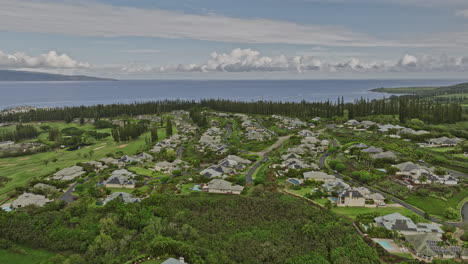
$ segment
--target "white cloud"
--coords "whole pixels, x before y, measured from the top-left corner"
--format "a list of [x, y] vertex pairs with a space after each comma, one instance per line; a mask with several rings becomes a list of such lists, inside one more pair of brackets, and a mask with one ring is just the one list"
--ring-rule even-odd
[[456, 12], [456, 15], [459, 16], [464, 16], [462, 17], [468, 18], [468, 9], [463, 9], [465, 10], [460, 10]]
[[185, 64], [160, 66], [156, 67], [138, 64], [129, 65], [120, 69], [123, 73], [159, 73], [182, 72], [282, 72], [323, 72], [327, 73], [350, 72], [359, 72], [364, 73], [381, 72], [461, 72], [468, 71], [468, 57], [435, 56], [423, 55], [413, 55], [407, 54], [392, 61], [363, 61], [357, 58], [350, 58], [335, 62], [325, 60], [315, 57], [306, 55], [289, 57], [285, 55], [269, 56], [262, 56], [260, 52], [252, 49], [235, 49], [228, 53], [220, 53], [214, 52], [206, 62], [199, 64]]
[[170, 38], [185, 38], [212, 41], [242, 43], [271, 43], [304, 44], [331, 46], [365, 47], [380, 46], [398, 46], [402, 44], [391, 41], [377, 39], [362, 33], [354, 32], [341, 27], [331, 26], [300, 24], [284, 21], [278, 21], [262, 19], [242, 19], [210, 14], [206, 15], [197, 15], [154, 9], [145, 9], [126, 7], [121, 7], [87, 2], [87, 4], [41, 2], [29, 0], [0, 0], [0, 30], [11, 31], [49, 33], [88, 36], [105, 36], [109, 37], [124, 36], [136, 36]]
[[19, 68], [69, 68], [67, 69], [76, 68], [89, 68], [90, 64], [82, 62], [77, 61], [65, 54], [59, 54], [55, 51], [50, 51], [47, 53], [36, 56], [31, 56], [23, 52], [18, 52], [11, 54], [7, 54], [1, 51], [0, 52], [0, 68], [18, 69]]

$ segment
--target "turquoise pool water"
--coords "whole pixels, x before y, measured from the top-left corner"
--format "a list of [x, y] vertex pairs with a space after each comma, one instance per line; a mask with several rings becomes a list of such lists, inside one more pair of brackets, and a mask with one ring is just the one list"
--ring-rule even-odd
[[378, 241], [378, 242], [384, 249], [389, 250], [394, 250], [394, 249], [388, 241]]
[[288, 179], [288, 181], [296, 185], [300, 185], [301, 183], [296, 179], [294, 179], [290, 178], [292, 179]]
[[195, 186], [191, 189], [194, 191], [202, 191], [202, 189], [200, 189], [200, 185], [193, 185]]

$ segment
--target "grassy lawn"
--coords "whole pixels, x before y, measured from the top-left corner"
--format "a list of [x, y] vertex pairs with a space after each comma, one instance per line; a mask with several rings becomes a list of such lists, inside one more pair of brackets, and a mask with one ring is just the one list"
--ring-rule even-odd
[[272, 145], [277, 141], [277, 138], [273, 138], [273, 139], [262, 141], [257, 141], [255, 140], [251, 141], [251, 140], [244, 142], [241, 144], [242, 148], [249, 151], [256, 152], [264, 150], [268, 148]]
[[[11, 191], [16, 187], [23, 186], [30, 180], [34, 178], [42, 178], [52, 174], [58, 169], [61, 169], [75, 165], [76, 163], [104, 158], [107, 154], [122, 151], [124, 154], [131, 155], [141, 152], [147, 146], [145, 142], [145, 137], [149, 135], [149, 131], [138, 138], [139, 139], [129, 142], [122, 142], [118, 143], [113, 141], [113, 139], [109, 137], [93, 145], [85, 147], [79, 150], [74, 151], [70, 151], [63, 149], [40, 153], [27, 156], [0, 159], [0, 175], [4, 175], [12, 179], [4, 187], [0, 189], [0, 199], [2, 199]], [[74, 124], [56, 123], [42, 123], [57, 126], [74, 126]], [[165, 129], [159, 128], [160, 140], [165, 139]], [[45, 165], [45, 161], [50, 161], [56, 158], [57, 162]], [[79, 127], [91, 129], [91, 124]], [[88, 156], [91, 150], [94, 152], [92, 156]]]
[[435, 148], [431, 148], [429, 149], [437, 152], [441, 152], [445, 153], [446, 152], [455, 150], [455, 147], [433, 147]]
[[138, 175], [146, 176], [151, 177], [158, 176], [156, 175], [161, 174], [155, 171], [148, 169], [140, 167], [135, 167], [137, 166], [133, 167], [129, 167], [128, 170]]
[[444, 209], [451, 207], [457, 209], [458, 212], [463, 203], [461, 201], [467, 200], [468, 194], [468, 190], [465, 189], [453, 196], [447, 199], [446, 201], [432, 196], [427, 197], [423, 197], [413, 194], [408, 197], [405, 201], [412, 204], [417, 207], [431, 214], [439, 216], [444, 218]]
[[328, 203], [329, 199], [325, 198], [321, 198], [319, 199], [314, 199], [313, 201], [324, 206]]
[[403, 207], [379, 207], [375, 208], [361, 207], [334, 207], [333, 206], [332, 211], [339, 215], [347, 216], [348, 217], [352, 219], [354, 219], [360, 214], [367, 213], [376, 212], [382, 215], [385, 215], [395, 213], [399, 213], [405, 216], [409, 217], [416, 214], [411, 211], [410, 210]]
[[181, 187], [181, 194], [189, 194], [193, 192], [191, 189], [193, 188], [195, 184], [194, 183], [191, 183], [187, 184], [182, 184]]
[[313, 188], [314, 187], [304, 187], [299, 190], [290, 189], [289, 187], [288, 191], [290, 192], [298, 195], [303, 196], [308, 193], [310, 193]]
[[34, 264], [39, 263], [45, 261], [55, 255], [54, 253], [42, 250], [38, 250], [15, 245], [14, 248], [16, 250], [8, 250], [0, 249], [0, 263], [11, 264]]

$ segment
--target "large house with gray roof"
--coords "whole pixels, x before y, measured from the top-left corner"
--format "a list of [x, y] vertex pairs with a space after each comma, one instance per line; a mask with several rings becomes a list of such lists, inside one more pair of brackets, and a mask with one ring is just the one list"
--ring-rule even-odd
[[130, 172], [125, 169], [120, 169], [122, 170], [117, 170], [112, 172], [111, 176], [105, 181], [102, 183], [108, 188], [135, 188], [135, 184], [136, 184], [133, 178], [136, 175]]
[[202, 186], [202, 190], [209, 193], [213, 193], [230, 194], [240, 195], [244, 188], [243, 186], [238, 185], [234, 185], [233, 183], [220, 179], [214, 179]]
[[50, 202], [52, 202], [53, 201], [49, 199], [43, 195], [41, 195], [30, 193], [24, 193], [11, 203], [11, 207], [14, 208], [19, 208], [31, 205], [35, 205], [36, 206], [41, 207]]
[[468, 249], [456, 246], [443, 245], [442, 240], [439, 236], [432, 234], [424, 233], [426, 234], [421, 234], [405, 235], [405, 240], [409, 243], [416, 253], [417, 256], [427, 261], [431, 261], [435, 258], [446, 259], [459, 258], [463, 260], [468, 259]]
[[440, 236], [445, 232], [439, 227], [439, 225], [435, 223], [420, 223], [416, 224], [409, 218], [404, 216], [399, 213], [394, 213], [387, 215], [374, 218], [376, 225], [384, 227], [389, 230], [394, 230], [399, 232], [405, 235], [411, 235], [418, 234], [431, 233]]
[[68, 181], [74, 180], [75, 178], [79, 177], [84, 174], [85, 174], [85, 172], [82, 167], [78, 166], [71, 166], [73, 167], [66, 168], [59, 171], [55, 173], [52, 177], [53, 180]]

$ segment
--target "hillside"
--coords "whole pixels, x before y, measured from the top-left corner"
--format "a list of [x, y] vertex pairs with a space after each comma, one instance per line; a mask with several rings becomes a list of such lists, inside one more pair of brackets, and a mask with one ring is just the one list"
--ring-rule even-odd
[[102, 78], [77, 75], [76, 76], [45, 73], [35, 72], [22, 71], [8, 70], [0, 70], [0, 81], [108, 81], [113, 79], [108, 79]]

